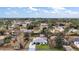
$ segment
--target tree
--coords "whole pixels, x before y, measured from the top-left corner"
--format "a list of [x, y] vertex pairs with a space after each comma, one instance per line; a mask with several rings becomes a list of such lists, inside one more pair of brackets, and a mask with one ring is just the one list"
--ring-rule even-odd
[[56, 48], [61, 49], [63, 46], [63, 37], [61, 33], [59, 33], [56, 38]]
[[33, 25], [27, 25], [27, 29], [33, 29]]
[[6, 29], [10, 28], [8, 27], [12, 25], [12, 24], [10, 20], [8, 20], [5, 22], [6, 28]]
[[0, 26], [1, 28], [4, 24], [4, 22], [2, 21], [0, 21]]
[[1, 30], [0, 31], [0, 35], [4, 35], [5, 34], [5, 30], [3, 29]]
[[48, 33], [49, 33], [47, 28], [43, 28], [41, 32], [41, 34], [45, 34], [46, 37], [48, 37]]

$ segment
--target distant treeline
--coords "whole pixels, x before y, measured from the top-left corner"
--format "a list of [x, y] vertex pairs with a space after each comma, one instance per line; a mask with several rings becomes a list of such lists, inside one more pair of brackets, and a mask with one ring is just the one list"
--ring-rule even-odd
[[79, 20], [79, 18], [0, 18], [0, 20]]

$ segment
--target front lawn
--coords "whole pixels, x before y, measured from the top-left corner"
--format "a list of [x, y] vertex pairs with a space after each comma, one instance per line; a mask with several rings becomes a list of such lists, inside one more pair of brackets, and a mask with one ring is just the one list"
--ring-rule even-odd
[[36, 45], [36, 50], [39, 51], [64, 51], [64, 49], [63, 48], [59, 49], [55, 48], [50, 48], [48, 44], [42, 44], [40, 45]]
[[52, 51], [64, 51], [64, 49], [63, 48], [59, 49], [55, 48], [49, 49]]
[[39, 50], [37, 51], [42, 50], [50, 50], [50, 47], [46, 44], [42, 44], [40, 45], [36, 45], [36, 50]]

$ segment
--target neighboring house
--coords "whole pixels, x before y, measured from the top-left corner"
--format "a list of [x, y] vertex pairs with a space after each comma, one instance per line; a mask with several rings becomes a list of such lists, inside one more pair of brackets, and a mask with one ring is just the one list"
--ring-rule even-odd
[[53, 33], [63, 32], [64, 30], [64, 28], [60, 26], [55, 27], [57, 26], [53, 27], [53, 29], [50, 29], [50, 32]]
[[33, 33], [40, 33], [41, 31], [42, 30], [38, 27], [37, 27], [33, 29]]
[[33, 22], [29, 21], [24, 22], [28, 25], [29, 25]]
[[33, 44], [47, 44], [47, 38], [44, 36], [40, 35], [40, 37], [37, 37], [33, 39]]
[[19, 21], [15, 24], [18, 25], [22, 25], [22, 22], [19, 22]]
[[77, 29], [72, 28], [72, 29], [69, 30], [67, 34], [70, 35], [75, 34], [79, 34], [79, 30]]
[[74, 40], [74, 44], [78, 49], [79, 47], [79, 38], [75, 38]]
[[79, 30], [73, 28], [69, 30], [69, 32], [73, 32], [74, 33], [78, 31]]
[[25, 29], [21, 29], [22, 32], [31, 33], [34, 31], [30, 29], [30, 30]]
[[31, 22], [29, 21], [25, 22], [23, 22], [22, 25], [24, 27], [28, 27], [26, 26], [31, 24]]
[[25, 27], [28, 25], [25, 23], [23, 23], [22, 26]]
[[5, 32], [5, 35], [9, 35], [10, 33], [9, 32]]
[[16, 34], [15, 30], [10, 30], [9, 33], [12, 33], [10, 34], [14, 35]]
[[5, 36], [0, 36], [0, 45], [4, 44], [4, 42]]
[[15, 24], [12, 24], [9, 28], [9, 30], [15, 28]]
[[41, 29], [46, 28], [48, 28], [48, 24], [46, 23], [41, 23], [40, 26]]
[[14, 25], [14, 26], [19, 25], [24, 27], [28, 27], [26, 26], [31, 24], [31, 21], [21, 22], [20, 20], [18, 23], [17, 21]]

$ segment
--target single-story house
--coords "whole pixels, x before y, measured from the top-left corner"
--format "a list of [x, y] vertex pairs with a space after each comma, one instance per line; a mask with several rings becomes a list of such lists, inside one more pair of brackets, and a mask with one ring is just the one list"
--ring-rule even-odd
[[33, 30], [21, 29], [22, 32], [31, 33], [33, 32]]
[[33, 44], [47, 44], [47, 38], [43, 36], [39, 36], [41, 37], [37, 37], [33, 39]]
[[63, 32], [64, 30], [64, 28], [60, 26], [55, 27], [57, 26], [53, 27], [53, 29], [50, 29], [50, 32], [53, 33]]
[[0, 45], [4, 44], [4, 40], [6, 36], [0, 36]]
[[24, 22], [28, 25], [29, 25], [33, 22], [29, 21]]
[[78, 30], [77, 29], [73, 29], [73, 28], [69, 30], [69, 34], [71, 32], [76, 33], [74, 32], [78, 32]]
[[41, 31], [42, 30], [38, 27], [34, 28], [33, 29], [33, 33], [40, 33]]
[[75, 38], [73, 42], [74, 42], [74, 44], [78, 49], [79, 47], [79, 38]]
[[75, 29], [73, 28], [69, 30], [67, 34], [67, 35], [78, 34], [79, 34], [79, 30], [77, 29]]
[[40, 26], [41, 29], [46, 28], [48, 28], [48, 24], [46, 23], [41, 23]]

